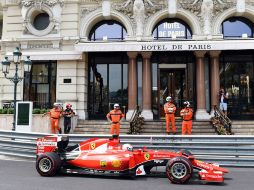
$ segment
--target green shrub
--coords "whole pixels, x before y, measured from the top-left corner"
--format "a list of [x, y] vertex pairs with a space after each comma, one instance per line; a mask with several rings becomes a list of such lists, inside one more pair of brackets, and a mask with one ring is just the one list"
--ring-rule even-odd
[[8, 113], [8, 109], [3, 109], [2, 112], [2, 114], [7, 114]]
[[34, 109], [33, 109], [32, 113], [35, 114], [40, 114], [40, 109], [36, 108]]
[[0, 114], [3, 114], [3, 109], [0, 109]]
[[41, 109], [40, 112], [40, 114], [44, 114], [45, 113], [49, 111], [46, 109]]
[[14, 112], [14, 108], [8, 108], [7, 110], [7, 114], [13, 114]]

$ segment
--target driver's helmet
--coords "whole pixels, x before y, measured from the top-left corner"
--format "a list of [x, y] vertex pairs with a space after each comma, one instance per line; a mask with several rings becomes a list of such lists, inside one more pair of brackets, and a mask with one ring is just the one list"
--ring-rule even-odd
[[124, 150], [132, 151], [133, 149], [132, 145], [130, 144], [123, 144], [122, 147], [123, 151]]

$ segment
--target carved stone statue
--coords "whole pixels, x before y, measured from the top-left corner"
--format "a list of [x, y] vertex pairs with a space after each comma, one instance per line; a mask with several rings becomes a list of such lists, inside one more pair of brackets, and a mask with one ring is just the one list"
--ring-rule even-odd
[[[211, 30], [211, 20], [213, 16], [214, 5], [214, 1], [217, 1], [215, 0], [201, 0], [202, 1], [201, 8], [201, 15], [200, 13], [203, 23], [203, 31], [205, 35], [208, 35], [212, 33]], [[201, 1], [199, 0], [195, 0], [192, 5], [194, 5], [199, 1]], [[220, 0], [216, 0], [221, 4], [223, 4], [224, 3]]]
[[[129, 5], [132, 1], [136, 1], [134, 0], [127, 0], [123, 7], [125, 7]], [[143, 0], [143, 2], [146, 1], [147, 1], [147, 2], [150, 6], [154, 6], [154, 4], [150, 1], [152, 0]]]
[[147, 2], [150, 6], [154, 6], [152, 2], [149, 0], [127, 0], [123, 7], [125, 7], [127, 6], [134, 1], [133, 6], [133, 16], [136, 23], [136, 36], [142, 36], [143, 34], [145, 18], [146, 18], [145, 10], [145, 6], [144, 1], [148, 1]]

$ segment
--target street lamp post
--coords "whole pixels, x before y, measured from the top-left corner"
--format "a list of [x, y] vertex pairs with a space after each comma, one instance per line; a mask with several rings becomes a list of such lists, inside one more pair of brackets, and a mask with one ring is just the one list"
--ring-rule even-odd
[[[17, 85], [19, 82], [23, 80], [23, 78], [18, 76], [18, 65], [20, 64], [21, 60], [22, 53], [21, 52], [19, 48], [17, 47], [13, 53], [13, 62], [15, 65], [15, 73], [13, 77], [7, 77], [7, 74], [9, 74], [10, 65], [11, 63], [8, 58], [9, 57], [5, 57], [5, 58], [2, 62], [2, 71], [4, 74], [5, 78], [9, 80], [14, 83], [14, 107], [13, 122], [13, 126], [12, 130], [15, 131], [16, 125], [16, 101]], [[30, 59], [30, 55], [29, 57], [28, 55], [24, 61], [24, 71], [26, 72], [30, 72], [31, 70], [32, 63]]]

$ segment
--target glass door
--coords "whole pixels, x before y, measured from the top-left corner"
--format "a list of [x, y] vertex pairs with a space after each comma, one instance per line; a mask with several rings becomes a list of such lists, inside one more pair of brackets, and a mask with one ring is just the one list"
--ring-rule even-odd
[[253, 80], [254, 82], [254, 60], [253, 55], [225, 55], [223, 58], [223, 63], [221, 64], [220, 73], [221, 87], [223, 87], [229, 95], [228, 110], [228, 116], [232, 119], [237, 119], [241, 120], [246, 119], [254, 119], [254, 85]]
[[171, 96], [173, 99], [174, 103], [177, 107], [176, 116], [179, 116], [179, 113], [182, 106], [183, 101], [187, 99], [186, 88], [186, 78], [185, 69], [160, 69], [159, 80], [159, 92], [158, 90], [159, 96], [159, 104], [160, 118], [164, 118], [165, 117], [163, 107], [165, 103], [165, 100], [167, 96]]

